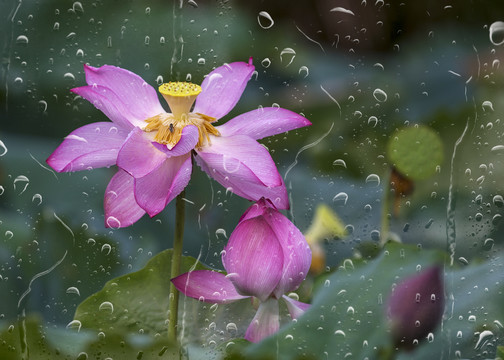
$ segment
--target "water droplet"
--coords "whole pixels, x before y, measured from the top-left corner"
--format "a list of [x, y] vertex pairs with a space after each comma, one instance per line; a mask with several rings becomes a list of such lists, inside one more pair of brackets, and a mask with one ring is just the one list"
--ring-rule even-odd
[[199, 65], [205, 65], [206, 63], [206, 62], [205, 58], [198, 58], [197, 63]]
[[226, 325], [226, 332], [227, 330], [230, 334], [231, 333], [235, 334], [237, 331], [237, 326], [236, 324], [231, 322]]
[[150, 7], [146, 7], [145, 12], [146, 15], [150, 15], [151, 11], [151, 8]]
[[34, 194], [32, 198], [32, 202], [38, 201], [38, 204], [36, 205], [40, 205], [42, 202], [42, 195], [40, 194]]
[[502, 195], [495, 195], [492, 200], [494, 205], [498, 207], [502, 207], [504, 204], [504, 199]]
[[3, 186], [1, 184], [0, 187], [0, 195], [4, 195], [3, 194], [5, 190]]
[[296, 53], [294, 49], [290, 48], [284, 48], [280, 53], [280, 59], [282, 63], [284, 59], [284, 55], [287, 59], [290, 57], [290, 61], [287, 63], [286, 67], [290, 65], [293, 61], [296, 55]]
[[371, 174], [367, 176], [365, 180], [366, 183], [369, 184], [373, 185], [374, 183], [374, 186], [379, 186], [380, 184], [380, 177], [376, 174]]
[[76, 287], [69, 287], [68, 289], [67, 287], [66, 293], [69, 294], [75, 294], [79, 296], [80, 296], [80, 292], [78, 288]]
[[121, 227], [121, 223], [120, 220], [115, 217], [111, 216], [109, 216], [106, 221], [106, 223], [108, 227], [113, 229], [117, 229]]
[[103, 302], [99, 305], [99, 311], [107, 311], [111, 313], [113, 313], [114, 309], [114, 307], [112, 303], [107, 301]]
[[350, 259], [345, 259], [343, 262], [343, 268], [346, 269], [354, 269], [354, 265], [352, 260]]
[[272, 18], [268, 12], [264, 11], [260, 11], [257, 17], [258, 22], [260, 27], [264, 29], [268, 29], [272, 27], [274, 24], [274, 22]]
[[346, 337], [346, 335], [344, 331], [340, 330], [336, 330], [334, 334], [336, 335], [340, 335], [344, 337]]
[[21, 45], [25, 45], [28, 44], [29, 40], [27, 36], [23, 35], [19, 35], [16, 39], [16, 43]]
[[337, 194], [333, 197], [333, 202], [341, 204], [346, 205], [346, 204], [348, 200], [348, 194], [344, 192], [341, 192]]
[[107, 254], [105, 255], [109, 255], [111, 251], [111, 245], [109, 244], [103, 244], [101, 250], [101, 252], [107, 251]]
[[271, 60], [269, 58], [265, 58], [261, 61], [261, 64], [264, 68], [268, 68], [271, 64]]
[[147, 47], [150, 43], [150, 38], [149, 36], [145, 36], [144, 43]]
[[489, 110], [493, 112], [494, 110], [492, 102], [488, 101], [484, 101], [482, 104], [482, 109], [485, 111], [489, 111]]
[[383, 64], [379, 63], [376, 63], [372, 66], [374, 67], [381, 68], [379, 69], [384, 70], [384, 68]]
[[330, 285], [330, 280], [328, 279], [326, 279], [324, 283], [324, 287], [329, 287]]
[[42, 100], [41, 99], [38, 103], [40, 104], [42, 108], [42, 112], [45, 113], [47, 111], [48, 105], [46, 101]]
[[226, 230], [222, 228], [220, 228], [216, 230], [215, 233], [217, 239], [221, 239], [220, 238], [221, 235], [224, 239], [228, 239], [227, 238]]
[[427, 336], [427, 339], [429, 343], [432, 343], [434, 340], [434, 335], [433, 333], [429, 333]]
[[84, 51], [82, 49], [78, 49], [76, 52], [76, 56], [78, 57], [82, 57], [80, 58], [84, 57]]
[[21, 195], [26, 190], [29, 184], [29, 180], [26, 176], [22, 175], [20, 175], [16, 177], [13, 182], [14, 190], [16, 190], [16, 184], [19, 183], [25, 183], [24, 186], [24, 187], [20, 193], [18, 194]]
[[14, 235], [12, 231], [8, 230], [5, 232], [5, 236], [7, 240], [8, 240], [12, 239], [13, 235]]
[[470, 264], [469, 263], [469, 261], [464, 257], [459, 257], [458, 260], [461, 264], [466, 265]]
[[74, 2], [72, 6], [72, 10], [75, 12], [84, 12], [82, 3], [77, 1], [75, 2]]
[[56, 31], [58, 31], [60, 27], [60, 23], [59, 22], [55, 22], [53, 26], [53, 30]]
[[493, 338], [494, 334], [491, 331], [487, 330], [483, 330], [479, 335], [479, 337], [474, 349], [479, 349], [492, 338]]
[[80, 352], [77, 357], [76, 360], [88, 360], [88, 354], [85, 352]]
[[65, 73], [63, 77], [64, 77], [65, 80], [74, 81], [75, 81], [75, 77], [72, 73], [68, 72], [66, 73]]
[[489, 36], [490, 40], [493, 45], [500, 45], [504, 43], [504, 22], [500, 21], [495, 21], [497, 22], [492, 23], [489, 28]]
[[378, 230], [372, 230], [370, 234], [371, 240], [374, 241], [380, 241], [380, 231]]
[[493, 248], [494, 242], [495, 241], [491, 238], [486, 238], [484, 242], [483, 247], [484, 250], [489, 251]]
[[79, 332], [81, 328], [82, 325], [80, 321], [78, 320], [72, 320], [71, 323], [70, 321], [66, 327], [68, 329], [77, 329], [77, 332]]
[[370, 116], [367, 121], [368, 125], [371, 125], [374, 129], [378, 123], [378, 118], [375, 116]]
[[500, 154], [504, 154], [504, 145], [495, 145], [497, 146], [493, 146], [491, 149], [492, 152], [496, 152]]
[[332, 165], [337, 166], [341, 166], [345, 168], [347, 168], [346, 162], [342, 159], [337, 159], [335, 160], [334, 160]]
[[8, 150], [4, 143], [0, 139], [0, 149], [1, 151], [0, 156], [4, 156], [8, 151]]
[[304, 78], [306, 78], [309, 74], [309, 70], [307, 66], [301, 66], [298, 72], [300, 75], [304, 72], [305, 73]]
[[341, 7], [335, 7], [330, 10], [330, 12], [338, 12], [355, 16], [355, 15], [351, 10]]
[[377, 102], [383, 102], [387, 101], [387, 94], [381, 89], [378, 88], [373, 91], [373, 96]]

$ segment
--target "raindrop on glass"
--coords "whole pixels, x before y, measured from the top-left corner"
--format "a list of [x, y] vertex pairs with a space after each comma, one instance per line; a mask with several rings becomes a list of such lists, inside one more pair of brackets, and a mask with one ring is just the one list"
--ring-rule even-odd
[[493, 105], [491, 101], [484, 101], [482, 104], [482, 109], [485, 111], [491, 111], [493, 112], [494, 110]]
[[222, 228], [220, 228], [215, 231], [216, 238], [218, 239], [222, 236], [223, 238], [227, 239], [227, 237], [226, 230]]
[[367, 121], [368, 125], [371, 125], [374, 129], [378, 123], [378, 118], [375, 116], [370, 116]]
[[63, 77], [64, 77], [65, 80], [75, 81], [75, 77], [72, 73], [68, 72], [66, 73], [65, 73]]
[[379, 186], [380, 184], [380, 177], [376, 174], [371, 174], [367, 176], [365, 180], [366, 183], [369, 184], [376, 186]]
[[257, 17], [258, 22], [262, 29], [267, 29], [271, 28], [274, 24], [274, 22], [272, 18], [268, 12], [264, 11], [260, 11]]
[[106, 255], [109, 255], [111, 251], [111, 245], [109, 244], [103, 244], [101, 250], [101, 252], [107, 251]]
[[237, 326], [236, 324], [231, 322], [226, 325], [226, 331], [230, 333], [235, 334], [237, 331]]
[[335, 166], [341, 166], [345, 168], [347, 168], [346, 162], [342, 159], [337, 159], [335, 160], [334, 160], [332, 165]]
[[69, 287], [68, 289], [67, 287], [66, 293], [69, 294], [74, 294], [78, 296], [80, 296], [80, 292], [78, 288], [76, 287]]
[[21, 45], [25, 45], [28, 44], [29, 40], [27, 36], [23, 35], [19, 35], [16, 39], [16, 43]]
[[102, 302], [99, 306], [99, 311], [107, 311], [111, 313], [113, 313], [114, 309], [113, 304], [111, 302], [105, 301], [106, 302]]
[[504, 204], [504, 197], [503, 199], [502, 195], [495, 195], [492, 200], [494, 205], [498, 207], [502, 207]]
[[42, 202], [42, 195], [40, 194], [34, 194], [32, 198], [32, 202], [37, 202], [37, 205], [40, 205]]
[[500, 45], [504, 43], [504, 22], [500, 21], [496, 21], [490, 25], [489, 32], [489, 36], [490, 40], [493, 45]]
[[84, 12], [82, 3], [80, 2], [74, 2], [72, 8], [73, 11], [75, 12], [79, 11], [77, 12]]
[[504, 145], [495, 145], [497, 146], [493, 146], [491, 149], [492, 152], [495, 152], [499, 154], [504, 154]]
[[330, 10], [330, 12], [337, 12], [351, 15], [355, 16], [354, 12], [351, 11], [351, 10], [341, 7], [335, 7]]
[[339, 204], [346, 205], [346, 204], [348, 200], [348, 194], [344, 192], [341, 192], [337, 194], [333, 197], [333, 202]]
[[307, 66], [301, 66], [298, 72], [301, 76], [302, 73], [304, 73], [304, 78], [306, 78], [309, 74], [309, 70]]
[[29, 180], [26, 176], [22, 175], [20, 175], [16, 177], [13, 182], [14, 188], [15, 191], [16, 189], [16, 185], [21, 182], [21, 186], [24, 182], [24, 187], [20, 193], [18, 194], [21, 195], [26, 190], [29, 184]]
[[106, 221], [107, 226], [113, 229], [117, 229], [121, 227], [121, 223], [120, 220], [112, 216], [109, 216]]
[[288, 62], [286, 66], [289, 66], [293, 61], [296, 55], [296, 53], [294, 49], [290, 48], [284, 48], [280, 53], [280, 59], [283, 64], [284, 60], [284, 56], [287, 63], [288, 60]]
[[0, 156], [4, 156], [8, 151], [8, 150], [4, 143], [0, 139]]
[[373, 91], [373, 96], [377, 102], [383, 102], [387, 101], [387, 94], [381, 89], [378, 88]]
[[76, 329], [78, 333], [80, 330], [82, 325], [80, 321], [78, 320], [73, 320], [65, 327], [68, 329]]

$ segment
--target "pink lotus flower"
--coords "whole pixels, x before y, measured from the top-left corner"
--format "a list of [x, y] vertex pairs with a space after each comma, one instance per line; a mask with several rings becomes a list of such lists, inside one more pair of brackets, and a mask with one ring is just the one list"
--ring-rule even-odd
[[257, 297], [260, 302], [257, 312], [246, 332], [245, 339], [253, 342], [257, 342], [279, 330], [279, 311], [278, 300], [283, 297], [293, 319], [298, 318], [310, 305], [291, 299], [283, 294], [296, 290], [309, 272], [311, 260], [311, 251], [303, 235], [288, 219], [279, 212], [269, 200], [261, 199], [244, 213], [232, 234], [222, 256], [222, 261], [228, 275], [208, 270], [196, 270], [181, 275], [171, 280], [176, 288], [187, 296], [207, 302], [216, 303], [226, 303], [249, 297]]
[[254, 201], [264, 197], [271, 199], [278, 208], [289, 208], [288, 199], [284, 183], [267, 149], [255, 140], [312, 124], [307, 119], [286, 109], [270, 107], [257, 109], [240, 115], [215, 128], [212, 123], [225, 116], [238, 102], [254, 70], [250, 59], [249, 63], [237, 62], [218, 67], [205, 78], [201, 86], [182, 82], [163, 84], [158, 88], [171, 109], [171, 114], [165, 111], [159, 101], [156, 91], [139, 76], [124, 69], [107, 65], [97, 68], [84, 65], [88, 85], [71, 90], [89, 101], [113, 121], [88, 124], [72, 132], [46, 161], [56, 172], [68, 172], [116, 165], [120, 168], [107, 186], [104, 202], [106, 227], [123, 227], [131, 225], [147, 212], [151, 217], [157, 214], [188, 185], [192, 170], [191, 153], [201, 168], [222, 185], [237, 195]]
[[420, 341], [438, 326], [442, 319], [444, 308], [444, 292], [443, 271], [440, 266], [433, 266], [413, 276], [407, 278], [403, 280], [397, 285], [392, 293], [388, 302], [388, 312], [391, 323], [391, 334], [396, 346], [407, 349], [411, 349], [414, 345], [414, 341]]

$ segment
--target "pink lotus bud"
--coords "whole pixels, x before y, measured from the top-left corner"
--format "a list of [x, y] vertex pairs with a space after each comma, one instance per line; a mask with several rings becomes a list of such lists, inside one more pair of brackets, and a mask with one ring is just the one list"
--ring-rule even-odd
[[444, 311], [444, 289], [442, 269], [440, 266], [434, 266], [425, 270], [414, 276], [405, 279], [396, 286], [392, 293], [388, 302], [388, 312], [391, 323], [391, 333], [396, 346], [408, 349], [411, 349], [414, 344], [414, 340], [420, 341], [433, 331], [440, 322]]

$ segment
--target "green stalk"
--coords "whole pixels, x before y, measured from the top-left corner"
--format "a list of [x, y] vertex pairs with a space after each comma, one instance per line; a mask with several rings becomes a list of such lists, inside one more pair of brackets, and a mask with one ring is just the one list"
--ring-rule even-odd
[[[185, 189], [176, 198], [175, 230], [170, 277], [172, 279], [180, 274], [180, 268], [183, 246], [184, 225], [185, 217], [185, 200], [183, 199], [185, 195]], [[174, 283], [170, 283], [169, 308], [169, 318], [168, 337], [174, 344], [177, 340], [178, 309], [179, 293], [173, 284]]]

